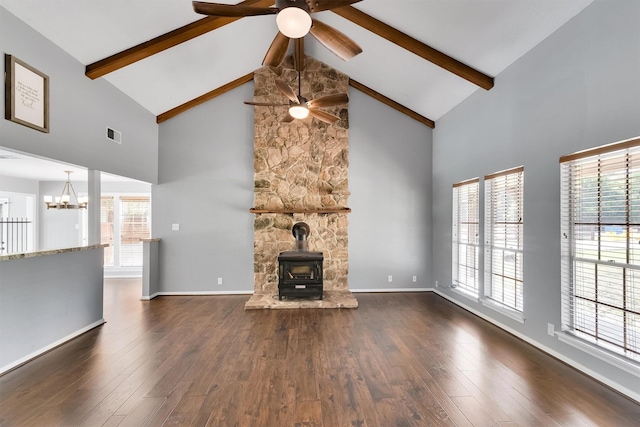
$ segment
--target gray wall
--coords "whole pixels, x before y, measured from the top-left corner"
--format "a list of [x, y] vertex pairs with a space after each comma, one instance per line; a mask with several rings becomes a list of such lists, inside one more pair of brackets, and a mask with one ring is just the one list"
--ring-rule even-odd
[[38, 181], [26, 179], [4, 176], [0, 175], [0, 198], [9, 198], [9, 217], [16, 218], [28, 218], [33, 220], [36, 212], [29, 212], [27, 204], [27, 196], [34, 196], [34, 204], [37, 201], [39, 188]]
[[0, 199], [4, 198], [8, 199], [9, 214], [7, 216], [10, 218], [26, 218], [32, 221], [33, 217], [32, 212], [29, 212], [27, 204], [27, 198], [31, 195], [24, 193], [16, 193], [0, 191]]
[[[248, 212], [253, 202], [253, 108], [243, 104], [243, 100], [250, 100], [253, 96], [253, 84], [245, 85], [186, 112], [160, 125], [159, 156], [159, 185], [152, 187], [153, 235], [160, 238], [160, 292], [193, 292], [242, 291], [253, 292], [253, 215]], [[172, 224], [179, 224], [180, 231], [172, 231]], [[216, 284], [219, 277], [223, 278], [223, 285]]]
[[[50, 195], [54, 198], [59, 197], [66, 181], [40, 181], [40, 198], [36, 202], [36, 206], [39, 210], [38, 233], [38, 250], [44, 250], [74, 247], [80, 246], [80, 217], [81, 211], [77, 209], [71, 209], [67, 210], [59, 209], [48, 209], [43, 201], [43, 196]], [[83, 182], [71, 181], [76, 193], [86, 194], [87, 190], [87, 183]]]
[[[349, 287], [353, 290], [380, 290], [430, 287], [431, 278], [431, 170], [432, 130], [423, 124], [376, 101], [355, 89], [350, 88], [350, 121], [349, 138], [350, 158], [349, 173], [351, 214], [349, 214]], [[392, 275], [392, 282], [388, 282], [388, 275]], [[416, 282], [411, 281], [416, 276]]]
[[[253, 291], [253, 214], [248, 213], [253, 201], [253, 109], [242, 103], [253, 98], [253, 84], [249, 83], [160, 125], [159, 162], [159, 185], [152, 188], [153, 235], [160, 238], [160, 293]], [[381, 104], [352, 88], [350, 92], [350, 202], [353, 212], [349, 215], [350, 287], [356, 289], [399, 289], [424, 286], [430, 282], [430, 210], [431, 129]], [[173, 223], [180, 224], [180, 231], [170, 231]], [[393, 275], [393, 283], [387, 282], [387, 275]], [[216, 285], [219, 277], [223, 277], [223, 285]], [[418, 282], [412, 283], [412, 275], [418, 276]]]
[[145, 241], [143, 244], [143, 261], [142, 284], [142, 292], [141, 299], [146, 300], [154, 298], [159, 293], [159, 248], [160, 242], [156, 241]]
[[451, 227], [452, 183], [475, 177], [482, 177], [486, 174], [524, 164], [524, 307], [525, 323], [521, 324], [445, 289], [439, 288], [443, 293], [534, 342], [629, 390], [638, 390], [638, 379], [562, 343], [547, 334], [547, 322], [559, 327], [561, 315], [560, 280], [560, 189], [559, 156], [579, 150], [640, 136], [640, 1], [597, 1], [498, 76], [492, 91], [479, 91], [438, 121], [434, 134], [433, 159], [433, 279], [443, 284], [451, 284]]
[[[39, 191], [39, 185], [38, 181], [26, 179], [4, 176], [0, 175], [0, 199], [8, 199], [8, 216], [5, 212], [5, 216], [14, 219], [25, 219], [31, 221], [31, 224], [26, 227], [26, 239], [24, 238], [25, 234], [19, 233], [23, 238], [19, 239], [20, 243], [19, 247], [14, 239], [10, 240], [14, 243], [10, 244], [6, 236], [3, 237], [4, 242], [2, 245], [6, 251], [11, 250], [31, 251], [36, 250], [37, 246], [38, 225], [37, 218], [38, 212], [37, 207], [37, 203]], [[11, 247], [9, 250], [10, 245], [16, 245]], [[16, 230], [14, 227], [14, 234]]]
[[32, 194], [37, 196], [38, 192], [39, 185], [37, 180], [33, 180], [0, 175], [0, 191], [19, 193]]
[[45, 256], [0, 261], [0, 344], [0, 373], [12, 368], [78, 334], [103, 323], [103, 283], [102, 270], [103, 248], [92, 249]]
[[151, 194], [151, 185], [143, 182], [133, 181], [129, 181], [125, 182], [119, 181], [116, 182], [112, 181], [105, 181], [104, 175], [101, 179], [101, 193], [120, 193]]
[[[153, 183], [157, 182], [157, 137], [158, 127], [152, 114], [103, 79], [91, 80], [84, 75], [85, 66], [19, 20], [5, 9], [0, 6], [0, 50], [4, 53], [13, 55], [49, 76], [50, 82], [50, 133], [43, 133], [7, 120], [0, 120], [0, 145], [17, 150], [94, 169]], [[107, 125], [122, 132], [122, 145], [116, 144], [105, 138]], [[4, 100], [4, 85], [1, 85], [0, 94]]]

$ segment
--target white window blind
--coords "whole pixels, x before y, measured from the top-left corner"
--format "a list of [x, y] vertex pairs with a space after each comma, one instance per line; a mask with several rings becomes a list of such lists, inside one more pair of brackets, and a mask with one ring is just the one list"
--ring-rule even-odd
[[150, 212], [150, 200], [148, 196], [120, 196], [120, 266], [126, 267], [133, 266], [142, 266], [142, 255], [143, 245], [140, 239], [150, 238], [150, 227], [151, 223]]
[[478, 280], [479, 268], [478, 264], [479, 254], [479, 178], [453, 184], [453, 215], [452, 222], [453, 226], [452, 235], [452, 275], [453, 283], [456, 287], [477, 297], [478, 293]]
[[598, 346], [640, 362], [640, 138], [567, 156], [561, 157], [562, 201], [562, 317], [563, 329]]
[[521, 313], [523, 308], [523, 213], [524, 171], [523, 167], [519, 167], [485, 176], [485, 275], [484, 292], [486, 297], [503, 306]]

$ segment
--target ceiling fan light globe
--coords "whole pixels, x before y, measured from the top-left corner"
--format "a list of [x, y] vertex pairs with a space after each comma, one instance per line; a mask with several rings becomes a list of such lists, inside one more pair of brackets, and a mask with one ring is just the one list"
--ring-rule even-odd
[[303, 119], [309, 116], [309, 110], [304, 106], [298, 105], [294, 105], [289, 108], [289, 114], [296, 119]]
[[305, 11], [297, 7], [288, 7], [277, 13], [276, 21], [279, 31], [286, 36], [290, 38], [300, 38], [305, 36], [310, 30], [312, 23], [310, 15]]

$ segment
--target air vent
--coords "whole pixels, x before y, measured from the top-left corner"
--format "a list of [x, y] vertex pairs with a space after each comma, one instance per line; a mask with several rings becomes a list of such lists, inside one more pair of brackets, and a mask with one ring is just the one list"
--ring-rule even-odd
[[119, 144], [121, 144], [122, 139], [121, 138], [122, 134], [118, 131], [107, 126], [106, 131], [106, 135], [107, 139], [108, 139]]

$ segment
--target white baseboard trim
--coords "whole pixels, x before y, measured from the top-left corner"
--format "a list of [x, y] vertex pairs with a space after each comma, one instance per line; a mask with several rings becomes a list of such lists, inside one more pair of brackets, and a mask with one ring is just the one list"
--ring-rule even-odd
[[625, 387], [589, 369], [570, 358], [557, 352], [542, 344], [518, 332], [488, 316], [435, 289], [434, 292], [456, 305], [457, 305], [506, 331], [550, 355], [591, 377], [637, 402], [640, 403], [640, 393]]
[[[150, 296], [145, 296], [141, 297], [141, 300], [149, 300], [159, 296], [188, 296], [211, 295], [251, 295], [255, 293], [254, 289], [244, 291], [195, 291], [173, 292], [158, 292]], [[391, 288], [387, 289], [348, 289], [353, 293], [382, 293], [405, 292], [422, 292], [433, 291], [433, 288]]]
[[555, 336], [562, 342], [577, 348], [582, 351], [600, 359], [639, 378], [640, 378], [640, 370], [637, 365], [614, 353], [603, 350], [567, 332], [560, 331], [556, 331]]
[[248, 290], [244, 291], [196, 291], [174, 292], [159, 292], [155, 294], [152, 298], [159, 296], [191, 296], [214, 295], [250, 295], [254, 294], [254, 290]]
[[154, 294], [147, 296], [142, 296], [140, 299], [140, 300], [147, 301], [152, 299], [158, 296], [160, 294], [158, 293], [154, 293]]
[[388, 288], [384, 289], [348, 289], [353, 293], [384, 293], [405, 292], [423, 292], [432, 291], [434, 288]]
[[104, 318], [58, 340], [51, 344], [27, 355], [0, 368], [0, 375], [1, 375], [22, 365], [49, 351], [82, 334], [92, 329], [105, 323]]

